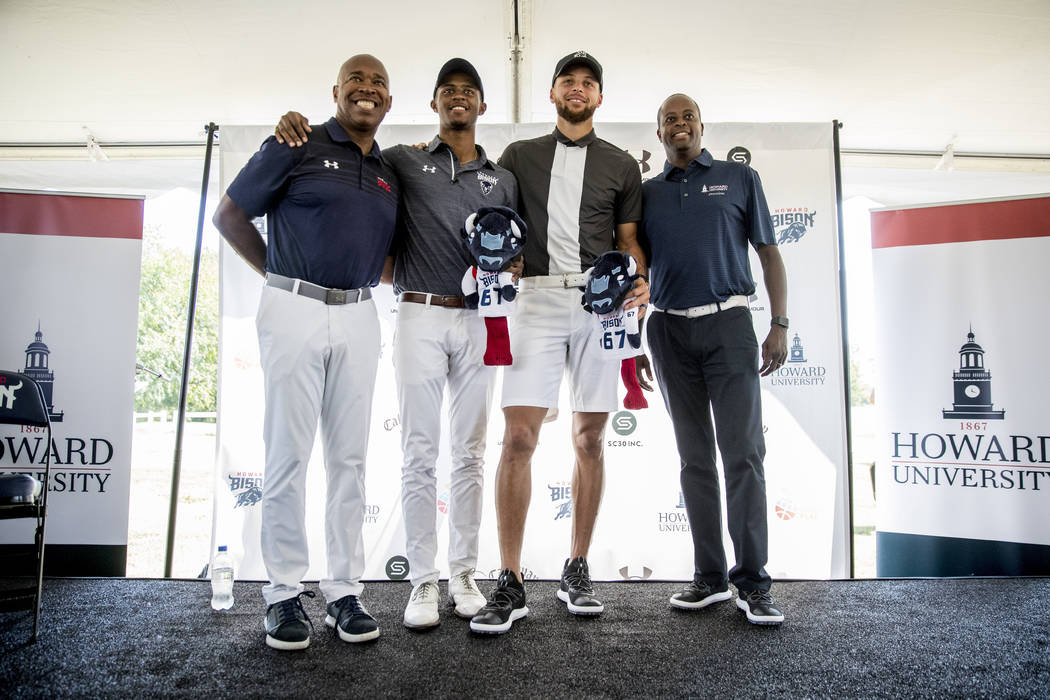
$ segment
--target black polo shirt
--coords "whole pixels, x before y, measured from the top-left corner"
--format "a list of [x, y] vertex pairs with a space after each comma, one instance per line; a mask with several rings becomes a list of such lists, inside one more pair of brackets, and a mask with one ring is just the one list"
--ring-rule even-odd
[[266, 271], [332, 288], [349, 289], [377, 285], [395, 233], [399, 187], [394, 171], [383, 159], [378, 144], [365, 156], [333, 116], [322, 129], [315, 129], [303, 147], [293, 148], [276, 142], [273, 135], [266, 140], [229, 186], [226, 194], [242, 209], [252, 216], [268, 215]]
[[641, 180], [637, 163], [632, 156], [610, 143], [598, 138], [593, 130], [577, 141], [571, 141], [556, 128], [551, 134], [510, 144], [500, 157], [499, 164], [514, 174], [518, 181], [519, 195], [518, 211], [528, 227], [524, 256], [525, 276], [583, 272], [590, 267], [599, 254], [615, 249], [615, 225], [640, 221], [642, 214]]
[[644, 183], [644, 233], [651, 247], [649, 267], [652, 302], [661, 309], [682, 309], [726, 300], [732, 295], [751, 295], [755, 290], [748, 254], [748, 244], [756, 249], [763, 244], [776, 245], [776, 240], [761, 182], [757, 172], [745, 164], [716, 160], [705, 150], [683, 170], [666, 163], [662, 173]]
[[478, 159], [461, 165], [449, 145], [436, 136], [425, 150], [400, 145], [384, 150], [384, 157], [397, 173], [401, 188], [401, 210], [394, 253], [394, 292], [413, 291], [444, 295], [461, 296], [463, 273], [475, 263], [462, 238], [462, 229], [468, 215], [484, 206], [517, 207], [517, 188], [514, 176], [488, 159], [483, 148], [477, 144]]

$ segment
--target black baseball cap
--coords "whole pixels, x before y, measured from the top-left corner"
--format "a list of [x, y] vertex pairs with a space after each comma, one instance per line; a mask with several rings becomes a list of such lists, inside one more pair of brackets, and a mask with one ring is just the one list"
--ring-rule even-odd
[[471, 63], [465, 59], [461, 58], [451, 58], [443, 65], [438, 74], [434, 89], [434, 98], [440, 86], [444, 84], [449, 75], [457, 73], [465, 74], [472, 80], [479, 91], [482, 101], [484, 101], [484, 90], [479, 74]]
[[576, 65], [583, 65], [590, 69], [598, 80], [599, 90], [601, 93], [603, 83], [602, 68], [599, 62], [592, 56], [584, 51], [578, 51], [564, 57], [557, 63], [552, 80], [552, 88], [558, 77], [565, 73], [568, 69]]

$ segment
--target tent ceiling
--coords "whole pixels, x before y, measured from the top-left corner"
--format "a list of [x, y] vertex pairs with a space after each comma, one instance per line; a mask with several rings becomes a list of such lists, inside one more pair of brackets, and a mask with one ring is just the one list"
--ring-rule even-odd
[[[956, 151], [1050, 154], [1050, 4], [1043, 0], [886, 0], [743, 0], [731, 3], [648, 4], [610, 0], [520, 0], [526, 16], [522, 121], [552, 121], [547, 94], [553, 62], [569, 51], [586, 47], [606, 68], [605, 102], [598, 112], [599, 121], [650, 121], [660, 100], [674, 90], [696, 96], [710, 121], [844, 121], [844, 148], [942, 150], [954, 138]], [[0, 26], [1, 142], [82, 141], [88, 129], [100, 142], [199, 141], [204, 123], [270, 123], [291, 106], [319, 119], [330, 112], [330, 87], [339, 64], [350, 52], [371, 51], [387, 63], [395, 102], [389, 120], [399, 123], [433, 122], [428, 102], [436, 69], [445, 58], [460, 54], [474, 61], [485, 80], [490, 122], [510, 121], [510, 0], [459, 0], [441, 5], [419, 0], [383, 4], [326, 0], [293, 4], [249, 0], [149, 2], [142, 0], [4, 1]]]

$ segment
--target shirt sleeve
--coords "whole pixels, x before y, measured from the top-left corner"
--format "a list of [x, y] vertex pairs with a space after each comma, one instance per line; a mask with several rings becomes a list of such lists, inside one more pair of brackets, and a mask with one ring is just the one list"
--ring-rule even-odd
[[749, 240], [753, 247], [757, 250], [760, 244], [776, 244], [776, 238], [772, 226], [772, 222], [759, 174], [753, 169], [748, 166], [747, 171], [749, 188], [747, 206], [747, 212]]
[[507, 196], [507, 200], [504, 205], [518, 212], [519, 206], [518, 184], [514, 175], [508, 171], [508, 173], [504, 177], [508, 178]]
[[263, 143], [259, 150], [249, 160], [228, 187], [227, 194], [239, 207], [253, 217], [261, 216], [272, 210], [283, 196], [291, 172], [299, 160], [298, 154], [294, 151], [305, 151], [305, 148], [294, 149], [284, 144], [279, 144], [274, 136], [270, 136]]
[[642, 192], [640, 171], [633, 157], [630, 157], [629, 164], [625, 164], [624, 185], [619, 194], [616, 206], [616, 224], [639, 222], [642, 218]]

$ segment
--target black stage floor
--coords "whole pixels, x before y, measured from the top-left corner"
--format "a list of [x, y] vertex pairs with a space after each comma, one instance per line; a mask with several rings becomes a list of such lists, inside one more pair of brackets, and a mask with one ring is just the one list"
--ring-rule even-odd
[[367, 583], [363, 601], [381, 623], [381, 639], [360, 646], [343, 643], [325, 626], [322, 599], [304, 600], [315, 627], [310, 648], [301, 652], [279, 652], [264, 646], [262, 601], [258, 583], [238, 582], [235, 607], [221, 614], [210, 610], [207, 580], [47, 579], [39, 641], [29, 646], [31, 613], [0, 613], [0, 695], [7, 697], [145, 697], [149, 696], [238, 697], [619, 697], [1049, 697], [1050, 685], [1050, 578], [971, 578], [963, 579], [776, 582], [773, 594], [787, 616], [782, 627], [751, 626], [731, 601], [695, 613], [672, 610], [666, 600], [681, 584], [668, 582], [602, 582], [596, 587], [607, 605], [605, 615], [591, 619], [572, 616], [556, 598], [554, 582], [528, 582], [529, 616], [504, 636], [476, 636], [444, 606], [441, 626], [427, 633], [414, 633], [401, 626], [401, 613], [411, 588], [407, 582]]

